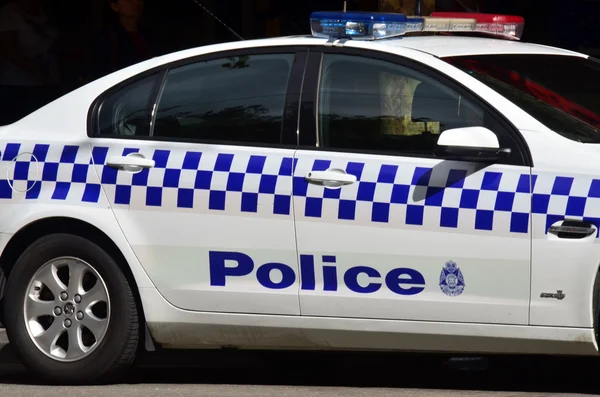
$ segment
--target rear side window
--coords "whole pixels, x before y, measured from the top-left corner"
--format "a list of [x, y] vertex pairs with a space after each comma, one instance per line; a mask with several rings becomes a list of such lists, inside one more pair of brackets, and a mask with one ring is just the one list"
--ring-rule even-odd
[[172, 69], [168, 72], [164, 86], [159, 97], [156, 117], [152, 136], [177, 139], [190, 139], [202, 141], [247, 143], [254, 144], [279, 144], [282, 140], [282, 127], [288, 81], [295, 54], [271, 54], [226, 58], [200, 62]]

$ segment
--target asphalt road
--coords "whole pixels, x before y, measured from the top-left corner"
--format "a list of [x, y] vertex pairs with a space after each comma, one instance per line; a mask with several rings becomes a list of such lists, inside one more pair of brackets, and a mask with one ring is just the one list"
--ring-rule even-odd
[[351, 397], [404, 396], [408, 397], [499, 396], [567, 396], [600, 394], [600, 359], [525, 357], [490, 357], [483, 361], [475, 361], [466, 366], [457, 364], [446, 356], [435, 355], [336, 353], [185, 352], [154, 353], [146, 357], [141, 368], [118, 385], [90, 387], [63, 387], [40, 384], [25, 370], [16, 361], [0, 329], [0, 397], [49, 397], [138, 397], [168, 396], [181, 397], [191, 396], [246, 397], [262, 396], [285, 397]]

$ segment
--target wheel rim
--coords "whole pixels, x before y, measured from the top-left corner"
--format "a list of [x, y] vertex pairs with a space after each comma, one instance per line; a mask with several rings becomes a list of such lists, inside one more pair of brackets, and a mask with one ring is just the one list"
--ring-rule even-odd
[[71, 362], [80, 360], [91, 354], [103, 340], [109, 325], [110, 313], [110, 298], [104, 281], [100, 275], [89, 263], [74, 257], [60, 257], [52, 260], [43, 265], [31, 279], [25, 296], [24, 309], [24, 319], [30, 337], [39, 350], [52, 359], [63, 362]]

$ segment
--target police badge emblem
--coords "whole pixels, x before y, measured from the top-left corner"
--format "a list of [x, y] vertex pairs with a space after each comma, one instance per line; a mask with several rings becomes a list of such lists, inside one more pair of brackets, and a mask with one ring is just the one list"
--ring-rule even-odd
[[463, 275], [459, 267], [457, 267], [456, 263], [452, 261], [448, 261], [445, 265], [441, 272], [440, 276], [439, 285], [443, 293], [449, 296], [460, 296], [463, 292], [465, 287], [465, 283]]

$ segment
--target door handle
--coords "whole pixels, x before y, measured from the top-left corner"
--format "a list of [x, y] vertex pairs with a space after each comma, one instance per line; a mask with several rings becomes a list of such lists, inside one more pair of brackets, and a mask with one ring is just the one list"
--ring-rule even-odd
[[155, 166], [155, 161], [151, 159], [147, 159], [142, 155], [137, 153], [133, 153], [126, 156], [111, 156], [107, 158], [106, 163], [107, 166], [121, 170], [134, 172], [139, 171], [143, 169], [152, 168]]
[[565, 239], [582, 239], [590, 236], [596, 233], [597, 229], [594, 225], [582, 221], [574, 220], [564, 220], [566, 221], [561, 221], [554, 224], [548, 229], [548, 233], [553, 234], [559, 237]]
[[324, 171], [311, 171], [306, 175], [305, 180], [309, 183], [323, 186], [328, 187], [339, 187], [357, 182], [357, 177], [354, 175], [348, 174], [344, 171], [339, 169], [331, 169]]

